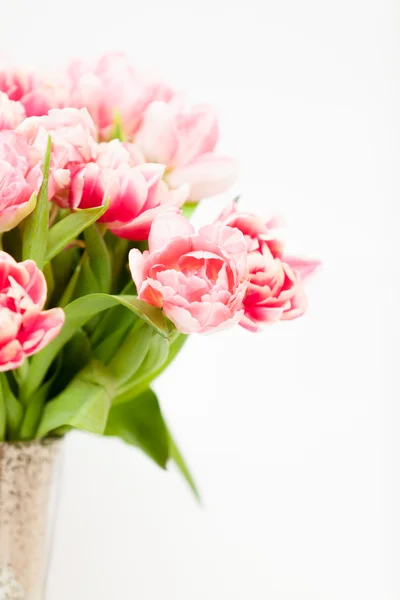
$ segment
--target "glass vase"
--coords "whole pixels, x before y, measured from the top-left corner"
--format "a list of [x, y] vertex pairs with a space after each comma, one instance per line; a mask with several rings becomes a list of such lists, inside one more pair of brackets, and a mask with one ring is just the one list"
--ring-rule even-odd
[[44, 600], [46, 576], [51, 545], [57, 492], [56, 469], [61, 443], [60, 438], [30, 442], [0, 443], [0, 600]]

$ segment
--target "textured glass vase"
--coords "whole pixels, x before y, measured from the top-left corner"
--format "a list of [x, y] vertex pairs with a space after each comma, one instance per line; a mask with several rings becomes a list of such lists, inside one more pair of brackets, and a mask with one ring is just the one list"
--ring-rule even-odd
[[56, 465], [61, 445], [61, 440], [46, 440], [24, 443], [0, 443], [0, 600], [44, 600], [45, 585], [51, 542], [57, 491]]

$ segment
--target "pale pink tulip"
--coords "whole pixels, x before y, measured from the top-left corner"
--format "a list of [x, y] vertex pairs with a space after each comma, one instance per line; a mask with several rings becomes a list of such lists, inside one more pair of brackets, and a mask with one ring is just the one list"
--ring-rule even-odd
[[32, 212], [36, 204], [36, 194], [41, 186], [42, 174], [39, 164], [32, 164], [32, 157], [31, 150], [23, 138], [13, 131], [1, 131], [0, 136], [0, 232], [8, 231], [13, 228]]
[[189, 197], [191, 201], [198, 201], [205, 197], [211, 196], [226, 190], [235, 180], [237, 175], [237, 164], [233, 159], [216, 154], [215, 150], [219, 135], [218, 123], [215, 113], [208, 105], [200, 105], [184, 109], [179, 106], [160, 101], [151, 103], [144, 116], [143, 122], [134, 140], [143, 152], [147, 160], [161, 163], [167, 165], [168, 169], [166, 180], [171, 187], [177, 187], [187, 183], [190, 187]]
[[180, 215], [161, 215], [154, 220], [149, 234], [149, 250], [142, 253], [135, 248], [130, 252], [129, 259], [131, 272], [140, 298], [152, 305], [163, 309], [164, 313], [182, 333], [204, 333], [216, 331], [238, 322], [243, 313], [240, 309], [247, 285], [246, 246], [243, 236], [238, 230], [220, 225], [212, 225], [201, 228], [197, 234], [187, 219]]
[[56, 78], [42, 78], [32, 73], [26, 72], [16, 69], [9, 65], [2, 65], [0, 68], [0, 91], [5, 93], [11, 100], [20, 102], [24, 107], [27, 116], [41, 116], [47, 114], [50, 109], [55, 108], [60, 108], [65, 105], [66, 97], [66, 92], [65, 81], [57, 81]]
[[12, 101], [20, 101], [28, 93], [33, 89], [33, 74], [25, 72], [15, 69], [12, 65], [3, 63], [0, 66], [0, 91], [5, 93]]
[[151, 102], [158, 100], [170, 100], [174, 93], [170, 87], [162, 82], [146, 79], [133, 68], [127, 56], [121, 53], [112, 53], [104, 56], [92, 64], [75, 59], [69, 66], [67, 73], [70, 82], [69, 87], [69, 106], [86, 107], [97, 125], [101, 140], [108, 140], [117, 120], [120, 120], [124, 134], [128, 138], [134, 135], [141, 123], [144, 112]]
[[73, 175], [69, 200], [72, 209], [102, 206], [108, 199], [110, 203], [106, 212], [99, 220], [107, 224], [109, 229], [117, 236], [134, 240], [142, 240], [147, 238], [151, 223], [157, 214], [168, 212], [178, 213], [180, 208], [187, 198], [187, 185], [171, 191], [162, 179], [165, 169], [163, 165], [147, 163], [135, 164], [142, 158], [132, 144], [123, 144], [116, 139], [111, 142], [100, 144], [96, 162], [89, 163]]
[[271, 219], [265, 223], [255, 214], [238, 212], [235, 202], [223, 212], [218, 221], [231, 227], [235, 227], [243, 233], [246, 241], [250, 276], [249, 284], [243, 302], [244, 314], [240, 322], [242, 326], [251, 331], [258, 331], [262, 324], [284, 320], [289, 320], [301, 316], [307, 310], [307, 300], [304, 290], [304, 282], [320, 265], [319, 261], [284, 256], [283, 242], [279, 233], [283, 223], [278, 219]]
[[25, 109], [20, 102], [10, 100], [8, 96], [4, 93], [0, 92], [0, 130], [12, 130], [16, 128], [19, 123], [26, 117]]
[[36, 262], [29, 260], [18, 263], [8, 254], [1, 251], [0, 256], [0, 372], [18, 368], [24, 362], [25, 358], [41, 350], [58, 335], [64, 323], [65, 317], [63, 310], [59, 308], [43, 311], [47, 293], [46, 281], [43, 274], [37, 267]]
[[55, 198], [61, 206], [68, 206], [69, 192], [69, 187], [71, 183], [71, 176], [77, 172], [84, 165], [95, 159], [97, 154], [97, 145], [94, 140], [95, 128], [93, 121], [86, 109], [65, 108], [49, 110], [49, 114], [41, 117], [31, 117], [26, 119], [18, 126], [17, 130], [26, 140], [32, 148], [36, 149], [39, 155], [44, 156], [46, 150], [49, 134], [52, 141], [52, 151], [50, 167], [49, 192], [49, 199]]

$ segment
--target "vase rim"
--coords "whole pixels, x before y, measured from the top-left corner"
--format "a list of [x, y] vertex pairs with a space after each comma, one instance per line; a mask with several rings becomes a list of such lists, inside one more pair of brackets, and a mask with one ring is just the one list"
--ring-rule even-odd
[[51, 445], [55, 443], [60, 442], [64, 439], [62, 436], [55, 436], [51, 437], [31, 440], [20, 440], [0, 441], [0, 447], [9, 446], [22, 446], [26, 447], [36, 445], [46, 446], [47, 445]]

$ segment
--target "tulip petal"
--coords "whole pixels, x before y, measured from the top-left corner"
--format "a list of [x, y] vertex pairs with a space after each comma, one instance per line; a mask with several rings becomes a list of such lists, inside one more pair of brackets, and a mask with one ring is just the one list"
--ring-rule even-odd
[[289, 256], [285, 256], [283, 259], [292, 269], [300, 274], [300, 278], [302, 282], [306, 281], [321, 265], [320, 261], [313, 259], [305, 259], [297, 257]]
[[119, 237], [126, 239], [137, 241], [146, 240], [148, 237], [150, 228], [156, 216], [163, 214], [175, 214], [177, 215], [181, 212], [175, 207], [167, 205], [163, 205], [152, 209], [147, 210], [131, 221], [125, 224], [110, 224], [109, 227], [110, 231]]
[[177, 132], [175, 126], [173, 112], [167, 103], [159, 101], [151, 104], [145, 113], [142, 125], [137, 134], [135, 140], [146, 156], [147, 162], [157, 162], [165, 165], [169, 164], [176, 152], [178, 147], [178, 143]]
[[182, 215], [168, 212], [157, 216], [154, 220], [150, 231], [149, 240], [149, 248], [150, 252], [154, 252], [166, 246], [173, 238], [193, 235], [195, 232], [193, 225]]
[[177, 188], [184, 184], [189, 184], [190, 188], [189, 197], [191, 201], [195, 202], [222, 192], [229, 188], [237, 179], [238, 169], [237, 162], [231, 158], [208, 153], [201, 156], [191, 163], [185, 166], [179, 167], [171, 171], [166, 177], [167, 183], [173, 188]]

